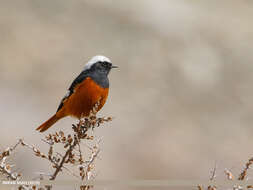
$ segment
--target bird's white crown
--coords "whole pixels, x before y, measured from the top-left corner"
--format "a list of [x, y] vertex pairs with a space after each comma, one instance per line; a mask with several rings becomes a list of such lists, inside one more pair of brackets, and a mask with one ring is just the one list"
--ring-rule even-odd
[[92, 57], [85, 66], [84, 69], [85, 70], [86, 70], [90, 69], [92, 65], [98, 62], [107, 62], [111, 63], [110, 59], [104, 56], [100, 55], [95, 55], [97, 56]]

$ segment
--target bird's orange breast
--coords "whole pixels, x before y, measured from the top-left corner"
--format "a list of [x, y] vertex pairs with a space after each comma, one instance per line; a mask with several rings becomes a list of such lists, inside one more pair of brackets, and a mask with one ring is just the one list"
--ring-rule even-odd
[[98, 111], [102, 108], [106, 101], [108, 95], [109, 89], [110, 88], [103, 88], [97, 84], [89, 77], [86, 78], [86, 79], [75, 87], [74, 92], [72, 95], [65, 100], [62, 109], [56, 114], [68, 116], [69, 115], [79, 118], [86, 116], [88, 116], [95, 105], [95, 104], [99, 102]]

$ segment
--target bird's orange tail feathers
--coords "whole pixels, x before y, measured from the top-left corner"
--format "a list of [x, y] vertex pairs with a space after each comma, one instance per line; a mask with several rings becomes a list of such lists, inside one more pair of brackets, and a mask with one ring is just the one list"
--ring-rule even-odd
[[58, 120], [62, 118], [56, 116], [56, 114], [54, 115], [49, 119], [37, 128], [36, 130], [40, 130], [38, 131], [43, 132], [45, 131], [58, 121]]

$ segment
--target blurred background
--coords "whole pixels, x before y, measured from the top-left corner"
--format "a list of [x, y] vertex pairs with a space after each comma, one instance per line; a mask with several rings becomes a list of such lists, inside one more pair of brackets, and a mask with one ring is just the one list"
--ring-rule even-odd
[[[219, 179], [224, 178], [223, 173], [225, 167], [235, 173], [239, 172], [247, 159], [252, 156], [253, 110], [253, 56], [252, 52], [253, 36], [253, 1], [226, 1], [190, 1], [176, 0], [162, 1], [140, 0], [117, 1], [109, 0], [104, 1], [68, 0], [16, 0], [8, 1], [0, 0], [0, 118], [1, 124], [0, 150], [15, 143], [18, 138], [23, 138], [28, 142], [45, 148], [47, 147], [40, 139], [45, 135], [36, 132], [35, 128], [55, 112], [61, 99], [74, 78], [79, 74], [87, 61], [94, 55], [101, 54], [110, 58], [120, 69], [110, 72], [110, 90], [109, 99], [99, 115], [116, 117], [104, 127], [95, 130], [95, 135], [103, 138], [101, 157], [96, 166], [98, 172], [97, 179], [208, 179], [216, 161]], [[37, 171], [47, 171], [48, 164], [20, 149], [16, 154], [15, 162], [27, 177]], [[70, 127], [76, 120], [72, 118], [65, 118], [58, 122], [49, 132], [58, 130], [71, 131]]]

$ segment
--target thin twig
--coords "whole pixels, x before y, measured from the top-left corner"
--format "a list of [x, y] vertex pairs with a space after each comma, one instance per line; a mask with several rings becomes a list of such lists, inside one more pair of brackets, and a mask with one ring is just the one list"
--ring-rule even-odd
[[56, 177], [61, 170], [63, 166], [63, 165], [65, 162], [67, 158], [72, 151], [73, 149], [77, 144], [77, 143], [75, 140], [74, 143], [71, 145], [69, 147], [62, 159], [59, 165], [56, 169], [54, 173], [50, 179], [51, 180], [55, 180]]
[[215, 160], [215, 162], [214, 168], [211, 172], [211, 174], [210, 181], [214, 180], [214, 179], [216, 176], [217, 164]]

